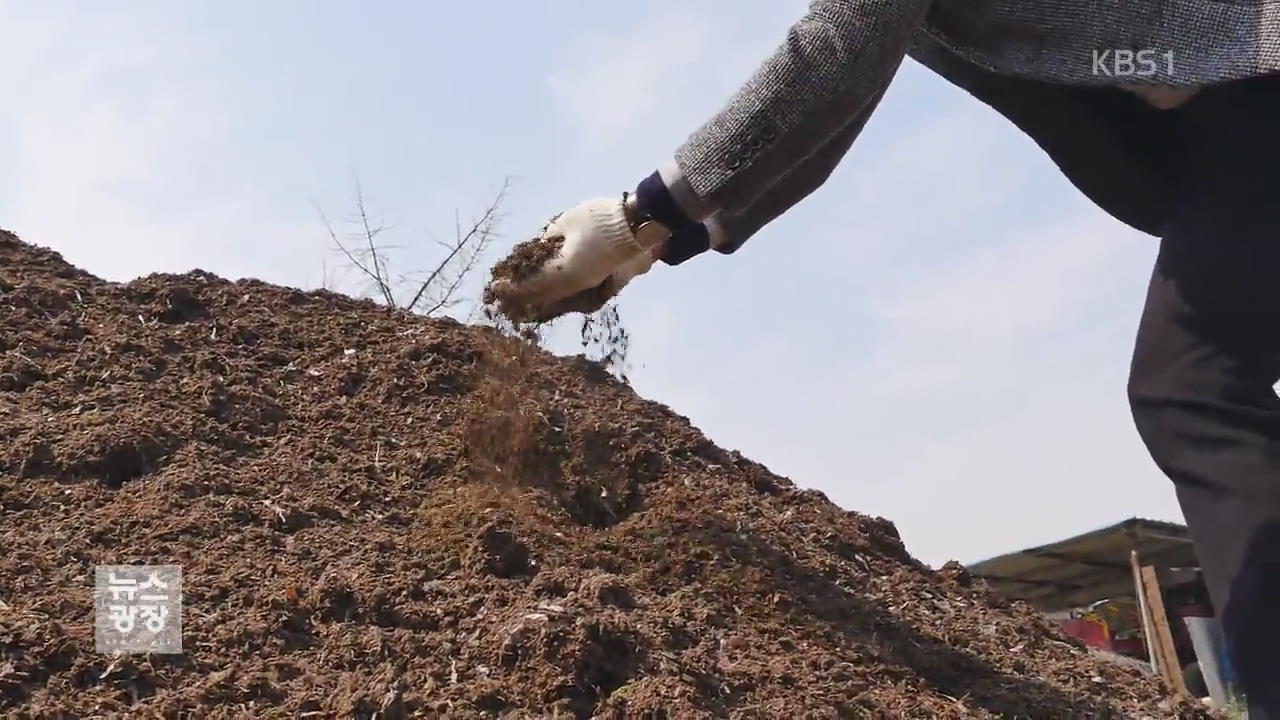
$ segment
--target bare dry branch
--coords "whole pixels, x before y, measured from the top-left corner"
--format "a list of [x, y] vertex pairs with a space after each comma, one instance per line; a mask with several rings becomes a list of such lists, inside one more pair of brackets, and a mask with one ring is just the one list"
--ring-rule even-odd
[[[356, 216], [352, 222], [357, 226], [349, 241], [344, 241], [324, 213], [318, 210], [333, 244], [343, 255], [348, 263], [372, 283], [380, 300], [389, 307], [430, 315], [458, 304], [457, 293], [497, 234], [501, 206], [505, 201], [511, 185], [511, 178], [505, 179], [499, 191], [477, 219], [464, 229], [460, 216], [455, 212], [455, 237], [450, 241], [432, 239], [445, 253], [440, 261], [420, 282], [421, 274], [392, 273], [388, 250], [397, 247], [381, 243], [381, 236], [386, 228], [371, 219], [358, 177], [355, 182]], [[412, 283], [417, 288], [408, 303], [402, 305], [396, 301], [396, 289]]]
[[[420, 285], [406, 309], [413, 311], [430, 290], [444, 286], [434, 304], [422, 313], [428, 315], [451, 305], [454, 295], [464, 279], [474, 268], [476, 261], [485, 251], [496, 235], [497, 224], [500, 218], [500, 209], [510, 189], [511, 180], [507, 177], [492, 201], [472, 224], [466, 232], [462, 232], [460, 218], [455, 215], [455, 241], [444, 258]], [[460, 269], [447, 276], [446, 271], [455, 259], [459, 259]]]
[[375, 239], [384, 229], [380, 226], [375, 228], [371, 226], [363, 195], [362, 187], [357, 176], [355, 183], [357, 209], [362, 228], [364, 238], [374, 269], [374, 278], [387, 306], [393, 308], [397, 307], [384, 259], [380, 255]]
[[381, 279], [378, 276], [375, 271], [370, 270], [360, 258], [357, 253], [352, 253], [338, 236], [331, 222], [323, 212], [319, 210], [321, 218], [332, 241], [336, 248], [343, 253], [349, 263], [376, 283], [381, 283]]

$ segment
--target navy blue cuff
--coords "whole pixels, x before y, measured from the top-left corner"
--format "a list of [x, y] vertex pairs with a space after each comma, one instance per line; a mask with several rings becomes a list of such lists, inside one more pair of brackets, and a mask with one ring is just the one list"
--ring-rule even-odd
[[668, 265], [674, 266], [708, 250], [710, 246], [710, 237], [707, 229], [703, 223], [690, 223], [677, 230], [665, 241], [663, 254], [660, 259]]
[[635, 192], [637, 209], [641, 215], [648, 215], [673, 231], [680, 229], [693, 222], [677, 203], [659, 174], [655, 171], [638, 184]]

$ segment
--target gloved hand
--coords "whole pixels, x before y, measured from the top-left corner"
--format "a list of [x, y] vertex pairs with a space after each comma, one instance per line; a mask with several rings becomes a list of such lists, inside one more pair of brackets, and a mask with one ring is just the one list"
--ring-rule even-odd
[[620, 266], [597, 285], [564, 298], [552, 302], [528, 317], [530, 321], [543, 322], [571, 312], [578, 312], [588, 314], [598, 310], [614, 297], [635, 277], [648, 271], [654, 262], [654, 255], [646, 250]]
[[496, 274], [502, 263], [495, 267], [495, 276], [485, 293], [486, 302], [496, 303], [500, 312], [515, 322], [545, 321], [569, 312], [593, 312], [601, 307], [635, 277], [648, 271], [653, 263], [655, 249], [666, 235], [659, 232], [642, 232], [643, 239], [636, 237], [631, 228], [622, 198], [600, 198], [584, 202], [556, 217], [534, 242], [559, 244], [558, 250], [537, 269], [526, 277], [503, 277]]

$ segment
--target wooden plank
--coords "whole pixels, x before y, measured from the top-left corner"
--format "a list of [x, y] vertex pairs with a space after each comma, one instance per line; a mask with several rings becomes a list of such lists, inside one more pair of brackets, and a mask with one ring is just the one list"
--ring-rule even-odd
[[1141, 568], [1144, 588], [1153, 626], [1153, 638], [1157, 653], [1160, 657], [1161, 670], [1167, 685], [1172, 692], [1186, 694], [1187, 690], [1183, 681], [1169, 624], [1155, 567], [1149, 565]]
[[1155, 645], [1153, 640], [1152, 625], [1143, 582], [1138, 551], [1134, 549], [1130, 554], [1131, 567], [1135, 589], [1135, 595], [1138, 599], [1144, 642], [1148, 655], [1148, 659], [1154, 672], [1158, 674], [1162, 673], [1161, 664], [1155, 649]]

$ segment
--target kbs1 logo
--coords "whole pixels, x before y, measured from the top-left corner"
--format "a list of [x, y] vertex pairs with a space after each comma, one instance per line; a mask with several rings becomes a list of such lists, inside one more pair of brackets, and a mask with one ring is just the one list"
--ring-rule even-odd
[[1174, 54], [1172, 50], [1161, 53], [1153, 49], [1132, 50], [1126, 49], [1093, 50], [1092, 74], [1110, 77], [1148, 77], [1163, 73], [1168, 76], [1174, 75]]

